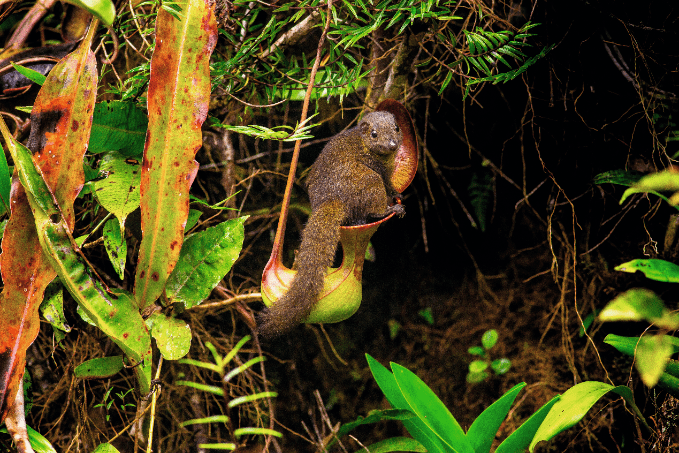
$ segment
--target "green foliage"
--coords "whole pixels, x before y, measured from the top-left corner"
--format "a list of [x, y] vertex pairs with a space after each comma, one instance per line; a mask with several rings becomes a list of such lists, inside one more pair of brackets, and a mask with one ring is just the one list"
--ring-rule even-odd
[[639, 337], [624, 337], [609, 333], [603, 341], [616, 348], [619, 352], [636, 358], [635, 365], [644, 383], [650, 387], [658, 385], [678, 397], [679, 395], [679, 362], [669, 358], [679, 351], [679, 339], [669, 335], [646, 335]]
[[285, 125], [269, 128], [257, 125], [241, 126], [230, 126], [221, 124], [215, 121], [210, 125], [216, 127], [261, 139], [276, 140], [287, 142], [308, 139], [314, 137], [308, 133], [314, 127], [318, 124], [307, 124], [313, 116], [311, 116], [303, 123], [294, 128]]
[[109, 396], [113, 390], [113, 387], [110, 387], [104, 395], [102, 402], [95, 405], [94, 408], [101, 407], [105, 408], [106, 416], [106, 422], [110, 421], [110, 416], [109, 411], [116, 401], [118, 401], [118, 405], [123, 412], [128, 408], [134, 408], [136, 404], [125, 402], [125, 397], [133, 391], [133, 389], [129, 389], [124, 392], [121, 391], [115, 394], [117, 400], [113, 397]]
[[140, 204], [140, 175], [141, 167], [140, 162], [134, 159], [127, 158], [118, 151], [110, 151], [103, 155], [99, 164], [99, 173], [107, 177], [94, 181], [93, 186], [95, 195], [100, 205], [109, 212], [115, 215], [119, 222], [121, 231], [124, 229], [125, 220], [129, 214], [138, 208]]
[[11, 62], [12, 67], [18, 71], [21, 74], [33, 82], [39, 85], [43, 85], [46, 79], [46, 76], [39, 72], [21, 65]]
[[[650, 174], [642, 177], [628, 189], [623, 194], [620, 201], [621, 205], [630, 195], [637, 193], [650, 193], [659, 197], [679, 210], [679, 181], [679, 174], [672, 170], [665, 170], [660, 172]], [[659, 192], [676, 192], [669, 198], [663, 195]]]
[[189, 351], [191, 344], [191, 328], [185, 321], [175, 317], [167, 316], [161, 313], [154, 313], [146, 320], [146, 324], [152, 336], [155, 340], [159, 351], [164, 358], [168, 360], [177, 360], [185, 356]]
[[40, 312], [45, 319], [52, 325], [55, 335], [57, 338], [57, 342], [64, 337], [66, 333], [70, 332], [71, 328], [68, 324], [63, 309], [63, 286], [59, 280], [55, 279], [47, 286], [43, 297], [43, 301], [40, 306]]
[[[647, 334], [634, 338], [619, 337], [615, 335], [608, 335], [605, 340], [621, 352], [635, 357], [635, 366], [645, 386], [652, 387], [658, 384], [669, 389], [675, 394], [679, 393], [679, 374], [667, 373], [666, 369], [671, 355], [677, 352], [674, 345], [679, 341], [666, 333], [679, 327], [679, 315], [667, 309], [661, 298], [652, 291], [641, 288], [634, 288], [620, 294], [606, 305], [599, 315], [601, 321], [646, 321], [663, 330], [658, 334]], [[621, 198], [620, 204], [631, 195], [637, 193], [651, 193], [658, 196], [679, 210], [679, 174], [670, 169], [642, 177], [622, 171], [608, 172], [595, 177], [595, 183], [604, 183], [609, 182], [629, 186]], [[674, 263], [659, 259], [635, 259], [616, 266], [614, 270], [631, 273], [641, 272], [649, 279], [657, 281], [675, 283], [679, 283], [679, 267]], [[675, 192], [668, 199], [660, 192]]]
[[[10, 212], [10, 200], [11, 178], [6, 156], [3, 150], [0, 154], [0, 215]], [[4, 232], [4, 226], [3, 228], [3, 234]]]
[[122, 281], [124, 278], [124, 274], [127, 255], [127, 244], [124, 235], [124, 230], [121, 232], [120, 224], [117, 219], [110, 219], [105, 224], [103, 230], [104, 245], [110, 261], [119, 277]]
[[183, 309], [191, 308], [206, 299], [214, 288], [229, 271], [240, 253], [244, 238], [244, 229], [243, 225], [248, 216], [229, 220], [187, 237], [183, 245], [178, 262], [168, 280], [166, 288], [166, 294], [171, 303], [180, 303]]
[[123, 356], [114, 356], [90, 359], [77, 366], [74, 371], [74, 375], [78, 378], [82, 379], [103, 378], [113, 376], [122, 370], [124, 366]]
[[[198, 361], [190, 359], [182, 359], [179, 363], [190, 365], [213, 371], [219, 376], [214, 380], [218, 383], [227, 383], [256, 364], [266, 359], [262, 356], [258, 356], [245, 362], [241, 365], [233, 367], [231, 363], [243, 346], [250, 340], [250, 336], [244, 336], [227, 355], [222, 357], [212, 343], [208, 342], [204, 345], [211, 352], [214, 363]], [[181, 380], [176, 382], [179, 385], [190, 387], [214, 395], [223, 399], [228, 412], [232, 409], [242, 405], [277, 396], [276, 392], [266, 391], [232, 398], [231, 394], [225, 391], [223, 385], [213, 385]], [[235, 450], [238, 446], [236, 439], [248, 435], [271, 435], [282, 438], [282, 434], [277, 431], [260, 427], [244, 427], [232, 430], [232, 442], [208, 444], [200, 444], [198, 448], [228, 450]], [[226, 424], [233, 428], [231, 417], [225, 414], [220, 414], [203, 418], [189, 420], [182, 422], [182, 426], [187, 426], [197, 424], [217, 423]]]
[[111, 151], [118, 151], [123, 157], [141, 159], [144, 147], [146, 133], [148, 126], [148, 118], [144, 112], [134, 104], [129, 102], [115, 101], [111, 102], [96, 103], [93, 118], [93, 123], [89, 142], [88, 151], [93, 154]]
[[492, 360], [490, 356], [490, 351], [497, 343], [499, 337], [496, 329], [489, 329], [482, 336], [482, 346], [473, 346], [468, 349], [468, 353], [480, 357], [481, 359], [472, 361], [469, 365], [469, 369], [466, 378], [467, 382], [472, 383], [477, 383], [482, 381], [489, 377], [488, 368], [490, 367], [496, 375], [501, 375], [506, 373], [511, 367], [511, 363], [509, 359], [505, 358], [496, 359]]
[[577, 384], [566, 391], [554, 405], [540, 426], [530, 444], [529, 449], [531, 453], [539, 442], [548, 440], [578, 423], [586, 414], [596, 402], [600, 400], [605, 394], [612, 392], [622, 396], [632, 409], [644, 426], [648, 426], [643, 416], [634, 402], [632, 391], [626, 386], [615, 386], [605, 383], [593, 381], [588, 381]]
[[[377, 422], [388, 419], [400, 419], [416, 442], [402, 443], [402, 438], [396, 438], [393, 443], [386, 441], [380, 442], [381, 451], [413, 451], [469, 453], [481, 453], [490, 452], [498, 430], [508, 413], [518, 393], [525, 387], [525, 383], [517, 384], [482, 412], [465, 433], [453, 416], [429, 387], [413, 373], [398, 364], [391, 363], [391, 372], [366, 353], [372, 375], [394, 409], [390, 411], [374, 411], [366, 418], [359, 417], [356, 421], [342, 426], [338, 435], [344, 435], [360, 424]], [[539, 442], [548, 440], [578, 423], [598, 400], [611, 391], [624, 398], [644, 426], [648, 427], [644, 418], [635, 404], [631, 390], [625, 386], [615, 386], [605, 383], [589, 381], [574, 385], [562, 395], [555, 396], [530, 417], [495, 449], [495, 453], [515, 453], [529, 448], [531, 453]], [[488, 333], [487, 344], [494, 344], [495, 336]], [[372, 446], [368, 446], [369, 451], [374, 451]]]
[[[603, 321], [647, 321], [667, 330], [674, 330], [679, 328], [679, 315], [668, 310], [661, 299], [652, 291], [645, 289], [632, 289], [619, 295], [604, 308], [598, 316]], [[608, 336], [605, 341], [612, 345], [622, 352], [635, 357], [635, 365], [645, 385], [653, 388], [665, 374], [665, 368], [671, 355], [677, 352], [674, 346], [679, 340], [671, 336], [662, 333], [657, 335], [648, 334], [634, 339], [634, 347], [630, 345], [629, 340], [621, 341], [620, 337]]]
[[94, 453], [119, 453], [119, 450], [117, 449], [112, 445], [108, 443], [102, 443], [97, 446], [93, 452]]
[[71, 3], [89, 12], [102, 21], [105, 25], [111, 26], [116, 16], [115, 6], [111, 0], [69, 0], [68, 3]]
[[[441, 93], [447, 88], [456, 76], [465, 81], [467, 94], [473, 85], [484, 82], [503, 83], [516, 78], [552, 48], [548, 46], [530, 59], [524, 51], [533, 47], [527, 41], [535, 35], [530, 31], [539, 24], [527, 23], [517, 31], [507, 30], [493, 31], [489, 22], [473, 31], [464, 29], [465, 18], [473, 23], [482, 16], [483, 10], [470, 9], [454, 1], [382, 0], [378, 2], [343, 2], [333, 4], [328, 38], [332, 44], [326, 48], [323, 67], [317, 74], [312, 99], [334, 96], [343, 97], [365, 87], [371, 68], [366, 66], [367, 50], [376, 31], [381, 30], [389, 36], [407, 36], [415, 33], [411, 28], [417, 23], [417, 30], [427, 29], [416, 39], [424, 45], [421, 59], [413, 62], [428, 83]], [[253, 104], [270, 104], [277, 99], [301, 100], [309, 80], [310, 58], [306, 53], [288, 51], [293, 43], [280, 38], [286, 32], [294, 33], [294, 27], [300, 27], [306, 34], [322, 26], [326, 19], [326, 4], [320, 0], [291, 1], [274, 7], [238, 0], [233, 2], [232, 13], [221, 35], [227, 42], [226, 50], [212, 64], [213, 85], [218, 91], [235, 94]], [[289, 39], [295, 42], [302, 38], [294, 36]], [[240, 30], [236, 34], [226, 30]]]
[[[379, 448], [385, 447], [384, 451], [414, 451], [472, 453], [482, 453], [489, 452], [498, 430], [508, 413], [514, 400], [526, 383], [522, 383], [515, 386], [482, 412], [465, 433], [453, 416], [430, 388], [414, 374], [400, 365], [391, 362], [391, 372], [370, 356], [366, 355], [371, 371], [378, 385], [396, 412], [374, 411], [368, 416], [341, 427], [339, 433], [343, 435], [359, 424], [375, 422], [385, 419], [392, 419], [396, 414], [417, 443], [409, 442], [405, 446], [401, 438], [381, 442]], [[520, 451], [527, 448], [541, 424], [560, 397], [556, 396], [542, 407], [501, 443], [495, 451], [500, 453]], [[369, 451], [373, 451], [373, 446], [368, 446]]]
[[[27, 426], [28, 438], [32, 448], [37, 453], [56, 453], [56, 451], [50, 442], [43, 436], [38, 432], [29, 426]], [[0, 433], [8, 433], [7, 428], [3, 426], [0, 430]]]
[[419, 310], [418, 312], [418, 316], [419, 316], [425, 320], [429, 325], [434, 325], [434, 318], [433, 313], [431, 307], [427, 307], [427, 308]]

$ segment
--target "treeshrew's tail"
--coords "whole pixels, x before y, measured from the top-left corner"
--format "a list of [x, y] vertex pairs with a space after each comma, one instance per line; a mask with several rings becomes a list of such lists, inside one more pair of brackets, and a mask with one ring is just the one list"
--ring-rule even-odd
[[340, 227], [345, 215], [343, 202], [335, 201], [327, 201], [313, 211], [303, 232], [301, 245], [296, 258], [297, 272], [287, 292], [282, 297], [260, 313], [258, 317], [260, 335], [269, 338], [273, 338], [288, 332], [308, 317], [316, 303], [324, 284], [324, 279], [328, 267], [332, 265], [340, 235]]

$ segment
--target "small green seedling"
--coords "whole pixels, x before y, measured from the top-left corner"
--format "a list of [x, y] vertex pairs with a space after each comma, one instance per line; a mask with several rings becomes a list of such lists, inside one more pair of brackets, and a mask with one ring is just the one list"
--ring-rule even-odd
[[[104, 407], [106, 412], [106, 422], [110, 421], [110, 416], [109, 411], [111, 407], [114, 403], [114, 398], [110, 397], [113, 388], [109, 388], [104, 395], [103, 402], [98, 404], [94, 406], [95, 408], [100, 407]], [[135, 404], [131, 403], [125, 403], [125, 397], [134, 389], [129, 389], [125, 392], [119, 392], [115, 394], [120, 400], [119, 406], [123, 411], [129, 407], [135, 408]]]
[[468, 352], [473, 355], [480, 357], [480, 359], [472, 361], [469, 365], [469, 370], [466, 379], [468, 383], [476, 383], [484, 381], [489, 375], [488, 369], [489, 367], [494, 371], [496, 375], [501, 375], [506, 373], [511, 367], [511, 363], [509, 359], [503, 358], [491, 360], [490, 351], [496, 344], [498, 339], [498, 332], [494, 329], [485, 331], [482, 337], [482, 346], [474, 346], [469, 348]]

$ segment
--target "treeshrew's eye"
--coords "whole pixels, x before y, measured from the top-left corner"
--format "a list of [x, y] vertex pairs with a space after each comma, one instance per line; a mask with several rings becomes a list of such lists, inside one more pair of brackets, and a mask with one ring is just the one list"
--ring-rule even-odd
[[395, 127], [395, 131], [398, 132], [400, 131], [399, 127], [397, 124]]
[[377, 132], [374, 128], [371, 132], [371, 137], [373, 138], [377, 138], [378, 136]]

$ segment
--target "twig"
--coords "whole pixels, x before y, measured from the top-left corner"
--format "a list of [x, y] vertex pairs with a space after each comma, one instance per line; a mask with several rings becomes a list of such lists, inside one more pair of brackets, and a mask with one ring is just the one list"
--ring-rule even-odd
[[[279, 48], [289, 45], [293, 45], [309, 32], [310, 29], [316, 24], [316, 20], [320, 17], [320, 13], [314, 10], [307, 17], [277, 39], [269, 48], [262, 52], [259, 58], [264, 59], [270, 55]], [[325, 35], [328, 32], [324, 32]]]
[[12, 35], [7, 42], [5, 50], [12, 49], [18, 49], [22, 47], [36, 24], [43, 18], [47, 11], [51, 9], [56, 2], [56, 0], [40, 0], [35, 3], [21, 21]]
[[216, 302], [198, 305], [191, 307], [191, 310], [200, 309], [206, 309], [222, 307], [233, 304], [239, 301], [253, 301], [262, 299], [261, 293], [257, 292], [248, 294], [238, 295], [228, 299]]
[[[159, 391], [153, 391], [151, 406], [150, 425], [149, 429], [147, 449], [147, 453], [151, 453], [152, 449], [152, 445], [153, 433], [155, 417], [156, 404]], [[160, 377], [160, 372], [162, 367], [163, 361], [162, 355], [159, 360], [158, 366], [156, 371], [155, 380], [157, 381]]]

